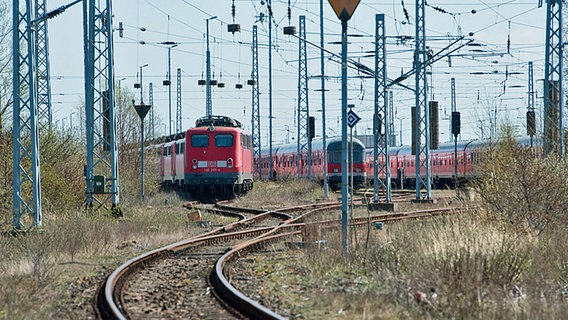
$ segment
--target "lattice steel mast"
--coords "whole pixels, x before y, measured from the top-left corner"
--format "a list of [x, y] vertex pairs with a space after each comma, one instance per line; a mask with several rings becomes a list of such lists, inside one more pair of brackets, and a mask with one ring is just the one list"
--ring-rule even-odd
[[308, 80], [307, 69], [306, 34], [305, 25], [305, 16], [301, 15], [299, 18], [299, 33], [298, 31], [299, 47], [298, 86], [298, 96], [297, 119], [298, 123], [297, 142], [297, 175], [299, 179], [302, 175], [304, 170], [304, 163], [307, 168], [308, 179], [311, 179], [312, 174], [311, 169], [311, 148], [309, 126]]
[[[415, 27], [415, 47], [414, 60], [415, 80], [415, 113], [416, 125], [415, 150], [416, 156], [415, 160], [416, 174], [416, 200], [424, 199], [431, 200], [430, 146], [429, 109], [426, 102], [427, 96], [427, 83], [426, 74], [427, 60], [425, 26], [425, 0], [416, 0], [416, 7], [415, 14], [416, 18]], [[426, 194], [422, 195], [422, 188], [425, 188]], [[425, 178], [422, 178], [421, 171], [424, 172]]]
[[[35, 24], [36, 38], [36, 54], [35, 56], [37, 68], [37, 92], [39, 124], [42, 129], [51, 129], [52, 125], [52, 110], [51, 95], [50, 74], [48, 36], [47, 19], [41, 19]], [[35, 17], [44, 17], [46, 14], [46, 1], [38, 0], [35, 5]]]
[[557, 153], [561, 158], [564, 154], [563, 113], [562, 65], [563, 53], [562, 16], [563, 0], [547, 0], [546, 34], [547, 44], [545, 48], [545, 64], [544, 87], [544, 136], [543, 147], [545, 155], [553, 152]]
[[[12, 197], [13, 201], [13, 228], [18, 229], [22, 228], [21, 219], [26, 212], [33, 217], [33, 226], [42, 227], [41, 188], [40, 177], [39, 141], [37, 90], [36, 78], [37, 66], [35, 56], [36, 52], [35, 48], [36, 42], [33, 24], [35, 14], [32, 1], [25, 1], [25, 5], [21, 8], [19, 0], [13, 0], [13, 30], [12, 39], [13, 51], [12, 55], [13, 71], [13, 189]], [[26, 51], [20, 51], [22, 47]]]
[[[373, 150], [374, 160], [374, 203], [379, 201], [378, 193], [379, 187], [385, 191], [385, 202], [391, 203], [390, 169], [389, 152], [390, 120], [386, 94], [386, 54], [385, 27], [384, 14], [375, 14], [376, 27], [375, 40], [375, 69], [374, 73], [375, 77], [374, 108], [373, 126], [374, 142]], [[379, 159], [383, 159], [382, 163], [379, 163]]]
[[182, 127], [182, 87], [181, 83], [182, 79], [181, 72], [181, 68], [177, 68], [177, 98], [176, 119], [176, 133], [178, 133], [182, 132], [183, 128]]
[[252, 103], [252, 111], [251, 115], [252, 119], [252, 142], [256, 169], [258, 173], [259, 179], [262, 178], [261, 144], [260, 125], [260, 114], [259, 91], [258, 66], [258, 37], [257, 26], [254, 24], [252, 35], [252, 65], [251, 78], [249, 83], [252, 87], [252, 92], [251, 97]]
[[[154, 109], [156, 109], [152, 107], [150, 110], [150, 118], [151, 134], [151, 138], [155, 138], [155, 132], [154, 113]], [[149, 84], [149, 104], [150, 106], [154, 106], [153, 99], [153, 84], [151, 81]]]
[[98, 1], [92, 0], [87, 0], [83, 2], [84, 24], [85, 78], [86, 125], [87, 147], [86, 188], [86, 206], [90, 208], [97, 202], [97, 208], [104, 206], [111, 200], [113, 209], [119, 205], [119, 184], [116, 136], [115, 99], [114, 82], [113, 49], [112, 9], [111, 0]]

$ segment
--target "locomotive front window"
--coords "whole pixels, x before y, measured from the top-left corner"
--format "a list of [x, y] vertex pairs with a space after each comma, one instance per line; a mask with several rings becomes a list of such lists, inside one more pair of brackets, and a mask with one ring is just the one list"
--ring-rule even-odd
[[332, 152], [328, 152], [329, 160], [330, 163], [341, 163], [341, 152], [339, 151], [334, 151]]
[[207, 135], [192, 135], [191, 138], [191, 143], [192, 147], [198, 147], [196, 148], [204, 147], [208, 147], [209, 145], [209, 136]]
[[234, 141], [233, 135], [229, 134], [217, 134], [215, 137], [215, 146], [218, 147], [229, 147], [233, 146], [233, 139]]

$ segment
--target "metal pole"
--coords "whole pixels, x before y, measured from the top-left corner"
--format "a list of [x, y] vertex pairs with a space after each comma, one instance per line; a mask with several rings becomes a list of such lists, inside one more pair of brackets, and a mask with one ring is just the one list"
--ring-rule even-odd
[[[353, 155], [353, 129], [354, 128], [350, 127], [350, 142], [348, 150], [349, 150], [348, 169], [349, 167], [348, 175], [350, 179], [350, 183], [349, 187], [350, 193], [350, 213], [352, 216], [353, 212], [353, 193], [354, 185], [353, 168], [353, 164], [354, 160]], [[350, 105], [351, 108], [354, 105]]]
[[140, 68], [140, 101], [142, 104], [143, 100], [143, 85], [142, 81], [143, 77], [142, 76], [142, 72], [143, 66], [138, 67]]
[[456, 193], [457, 196], [458, 194], [458, 189], [457, 164], [457, 135], [454, 135], [454, 182]]
[[341, 163], [342, 177], [342, 246], [343, 255], [347, 256], [349, 247], [348, 240], [348, 179], [347, 172], [348, 168], [347, 141], [347, 20], [342, 20], [342, 61], [341, 65], [342, 79], [341, 87], [342, 103], [342, 159]]
[[325, 80], [324, 73], [325, 75], [324, 60], [324, 32], [323, 25], [324, 19], [323, 0], [320, 0], [320, 55], [321, 85], [321, 94], [322, 116], [322, 127], [323, 159], [323, 177], [324, 183], [323, 188], [324, 194], [324, 198], [327, 199], [329, 198], [328, 184], [327, 161], [327, 156], [326, 133], [326, 123], [325, 100]]
[[269, 13], [269, 24], [268, 22], [269, 38], [268, 56], [269, 64], [268, 69], [269, 77], [268, 81], [269, 87], [269, 157], [270, 161], [269, 166], [269, 178], [272, 179], [274, 178], [273, 169], [273, 152], [272, 148], [273, 142], [273, 106], [272, 80], [272, 17], [272, 13], [271, 0], [268, 0], [267, 2]]
[[[209, 22], [210, 18], [206, 20], [206, 116], [209, 116], [208, 117], [212, 115], [212, 107], [211, 94], [210, 79], [211, 77], [210, 72], [210, 60], [209, 37]], [[170, 120], [170, 127], [171, 125], [171, 118]]]
[[172, 113], [171, 96], [172, 92], [171, 91], [171, 46], [169, 46], [168, 49], [168, 70], [167, 79], [169, 84], [168, 85], [168, 97], [169, 117], [169, 135], [172, 135]]
[[145, 167], [144, 158], [144, 119], [145, 118], [141, 117], [141, 197], [143, 201], [144, 199], [145, 192], [144, 185], [144, 165]]

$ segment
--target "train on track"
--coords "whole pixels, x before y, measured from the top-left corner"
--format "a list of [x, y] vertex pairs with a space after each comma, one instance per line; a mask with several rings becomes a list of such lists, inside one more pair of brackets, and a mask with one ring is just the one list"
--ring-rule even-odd
[[151, 147], [159, 150], [159, 165], [162, 184], [167, 187], [172, 187], [189, 193], [194, 199], [221, 199], [244, 195], [253, 188], [253, 176], [252, 167], [253, 163], [252, 140], [251, 132], [243, 129], [240, 121], [224, 116], [208, 116], [200, 118], [196, 121], [196, 126], [168, 142], [159, 144]]
[[[439, 148], [430, 151], [430, 162], [432, 185], [438, 188], [453, 187], [455, 183], [456, 174], [460, 183], [479, 177], [477, 166], [485, 157], [486, 152], [496, 146], [495, 141], [485, 140], [469, 140], [467, 141], [458, 141], [456, 153], [456, 146], [453, 142], [440, 144]], [[390, 173], [392, 186], [399, 188], [412, 188], [415, 186], [416, 172], [416, 156], [413, 154], [410, 145], [389, 148]], [[370, 185], [372, 185], [374, 176], [374, 160], [372, 148], [367, 148], [365, 152], [367, 177], [368, 175]], [[520, 138], [516, 140], [518, 144], [525, 147], [531, 145], [529, 138]], [[385, 161], [384, 157], [379, 157], [378, 162], [380, 166], [385, 166]], [[420, 174], [424, 178], [426, 173], [423, 169]], [[536, 147], [541, 146], [536, 140]], [[384, 174], [378, 176], [384, 179]]]
[[[302, 153], [298, 158], [297, 144], [286, 144], [273, 147], [272, 162], [273, 160], [273, 178], [279, 179], [302, 178], [308, 178], [309, 174], [308, 157], [306, 152]], [[365, 159], [365, 145], [358, 139], [354, 138], [348, 142], [349, 171], [353, 179], [353, 183], [354, 187], [359, 188], [364, 186], [367, 179], [367, 175]], [[341, 189], [341, 178], [342, 174], [341, 167], [342, 138], [340, 137], [326, 139], [327, 153], [327, 167], [328, 181], [329, 185], [332, 190], [337, 190]], [[312, 179], [316, 181], [323, 182], [323, 174], [324, 170], [323, 161], [323, 140], [319, 139], [312, 141], [311, 174]], [[269, 172], [270, 156], [265, 147], [261, 154], [261, 169], [262, 177], [269, 177]]]
[[[253, 159], [252, 133], [242, 128], [241, 122], [231, 118], [222, 116], [211, 116], [198, 119], [195, 127], [170, 138], [168, 142], [157, 143], [149, 147], [158, 151], [161, 181], [164, 186], [171, 187], [187, 192], [195, 199], [224, 199], [244, 195], [253, 188], [254, 178], [268, 179], [270, 175], [270, 157], [268, 147], [263, 147], [260, 159]], [[456, 172], [459, 180], [464, 181], [479, 176], [476, 166], [490, 147], [491, 141], [458, 141], [456, 153], [454, 143], [444, 143], [437, 149], [430, 151], [430, 162], [432, 185], [441, 188], [454, 185]], [[311, 175], [309, 171], [307, 152], [298, 155], [297, 144], [275, 145], [272, 149], [272, 179], [285, 179], [306, 178], [310, 175], [314, 181], [323, 182], [323, 139], [312, 140]], [[348, 143], [349, 171], [355, 188], [373, 185], [374, 169], [373, 149], [365, 145], [357, 138], [349, 138]], [[410, 145], [389, 148], [389, 154], [391, 182], [393, 187], [404, 188], [414, 187], [416, 172], [415, 165], [416, 157], [412, 154]], [[329, 187], [333, 190], [340, 190], [342, 181], [341, 166], [342, 141], [341, 137], [327, 138], [327, 170]], [[521, 145], [530, 145], [527, 137], [517, 140]], [[378, 162], [381, 167], [385, 165], [385, 157], [379, 157]], [[425, 172], [421, 172], [421, 176], [425, 177]]]

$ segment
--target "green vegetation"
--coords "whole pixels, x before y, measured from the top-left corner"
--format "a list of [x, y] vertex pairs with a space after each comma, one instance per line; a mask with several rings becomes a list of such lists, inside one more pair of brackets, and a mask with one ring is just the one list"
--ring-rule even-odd
[[470, 213], [425, 220], [386, 225], [384, 231], [372, 230], [351, 231], [349, 256], [344, 258], [341, 248], [341, 235], [337, 233], [322, 235], [330, 243], [327, 250], [309, 250], [291, 259], [278, 260], [278, 266], [258, 266], [259, 270], [275, 270], [284, 275], [282, 264], [292, 277], [279, 279], [278, 285], [272, 287], [272, 294], [278, 297], [295, 318], [380, 319], [404, 318], [463, 319], [510, 319], [515, 318], [538, 319], [561, 319], [568, 313], [568, 244], [566, 206], [568, 206], [568, 191], [565, 183], [566, 169], [565, 163], [554, 158], [541, 158], [528, 148], [516, 145], [512, 138], [506, 136], [485, 157], [488, 161], [478, 168], [483, 174], [473, 191], [480, 196], [472, 203], [460, 200], [458, 206], [475, 208]]

